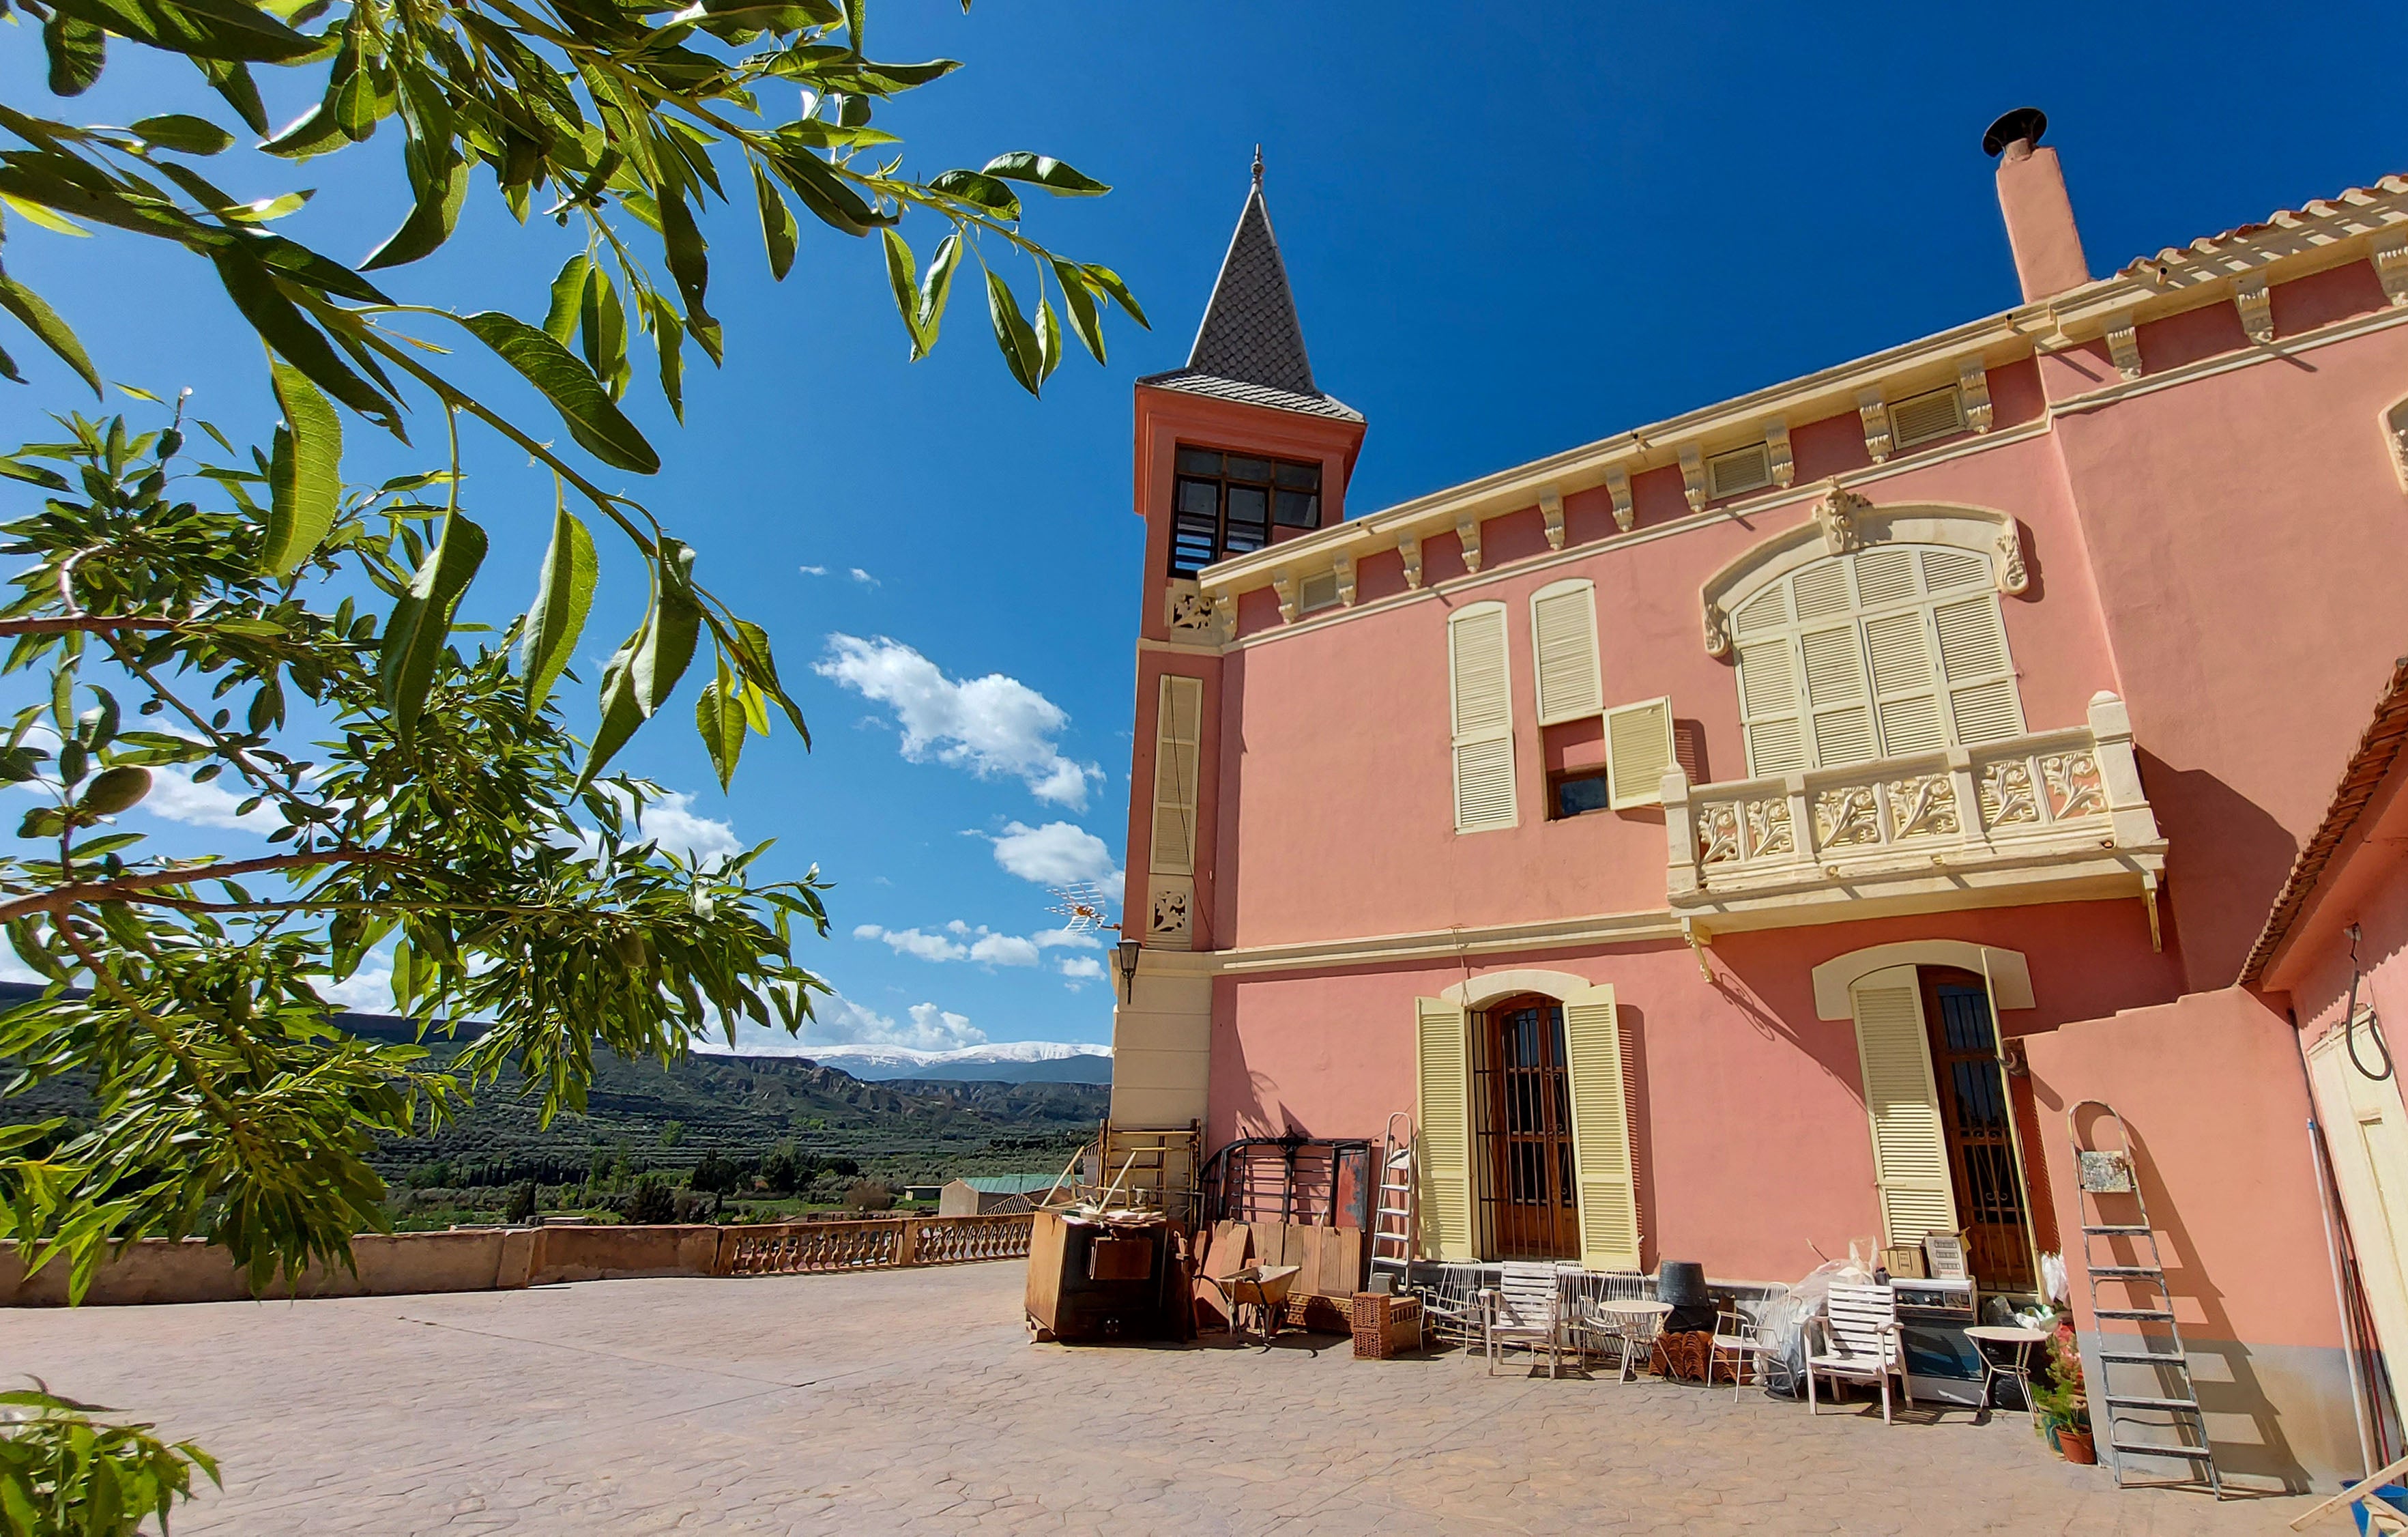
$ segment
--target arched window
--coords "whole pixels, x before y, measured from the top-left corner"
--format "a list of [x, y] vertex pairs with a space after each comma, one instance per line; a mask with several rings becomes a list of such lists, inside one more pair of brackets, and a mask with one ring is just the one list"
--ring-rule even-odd
[[1765, 583], [1729, 610], [1729, 642], [1736, 654], [1749, 774], [1757, 777], [2003, 739], [2022, 734], [2024, 719], [1990, 558], [1959, 547], [1899, 542], [1875, 545], [1809, 561]]

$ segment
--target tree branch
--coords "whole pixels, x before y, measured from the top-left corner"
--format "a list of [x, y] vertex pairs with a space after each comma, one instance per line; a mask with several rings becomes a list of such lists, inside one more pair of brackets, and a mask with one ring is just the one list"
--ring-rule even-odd
[[239, 875], [344, 863], [406, 863], [406, 855], [390, 851], [334, 849], [269, 856], [129, 875], [109, 881], [69, 883], [50, 891], [0, 903], [0, 925], [36, 912], [61, 913], [79, 904], [132, 898], [138, 893], [165, 886], [185, 885]]
[[106, 633], [128, 630], [169, 631], [184, 627], [189, 621], [131, 616], [79, 615], [58, 617], [0, 620], [0, 638], [37, 634], [83, 633]]

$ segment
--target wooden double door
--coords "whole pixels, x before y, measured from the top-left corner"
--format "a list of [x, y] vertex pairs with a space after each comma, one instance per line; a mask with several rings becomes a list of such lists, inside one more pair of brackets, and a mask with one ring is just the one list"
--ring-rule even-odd
[[1963, 1230], [1969, 1267], [1985, 1292], [2034, 1290], [2029, 1222], [2016, 1171], [2012, 1100], [1999, 1060], [1999, 1046], [1986, 987], [1980, 974], [1950, 968], [1918, 968], [1925, 1029], [1958, 1219]]
[[1570, 1071], [1563, 1005], [1554, 998], [1531, 996], [1503, 1001], [1481, 1013], [1475, 1031], [1473, 1102], [1480, 1119], [1482, 1223], [1495, 1258], [1521, 1260], [1577, 1260], [1581, 1250]]

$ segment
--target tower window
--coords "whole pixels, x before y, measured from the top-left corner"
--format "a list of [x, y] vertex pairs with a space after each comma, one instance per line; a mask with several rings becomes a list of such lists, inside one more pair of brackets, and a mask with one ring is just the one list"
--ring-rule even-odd
[[1192, 576], [1211, 563], [1265, 547], [1272, 526], [1309, 529], [1320, 527], [1320, 467], [1182, 446], [1177, 452], [1171, 564], [1172, 575]]

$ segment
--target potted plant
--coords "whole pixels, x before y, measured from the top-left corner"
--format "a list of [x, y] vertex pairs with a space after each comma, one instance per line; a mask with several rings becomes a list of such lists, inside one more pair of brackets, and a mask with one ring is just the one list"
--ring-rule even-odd
[[2098, 1460], [2091, 1433], [2080, 1352], [2071, 1325], [2063, 1325], [2050, 1342], [2046, 1384], [2032, 1386], [2032, 1401], [2039, 1416], [2039, 1429], [2070, 1463], [2091, 1464]]

